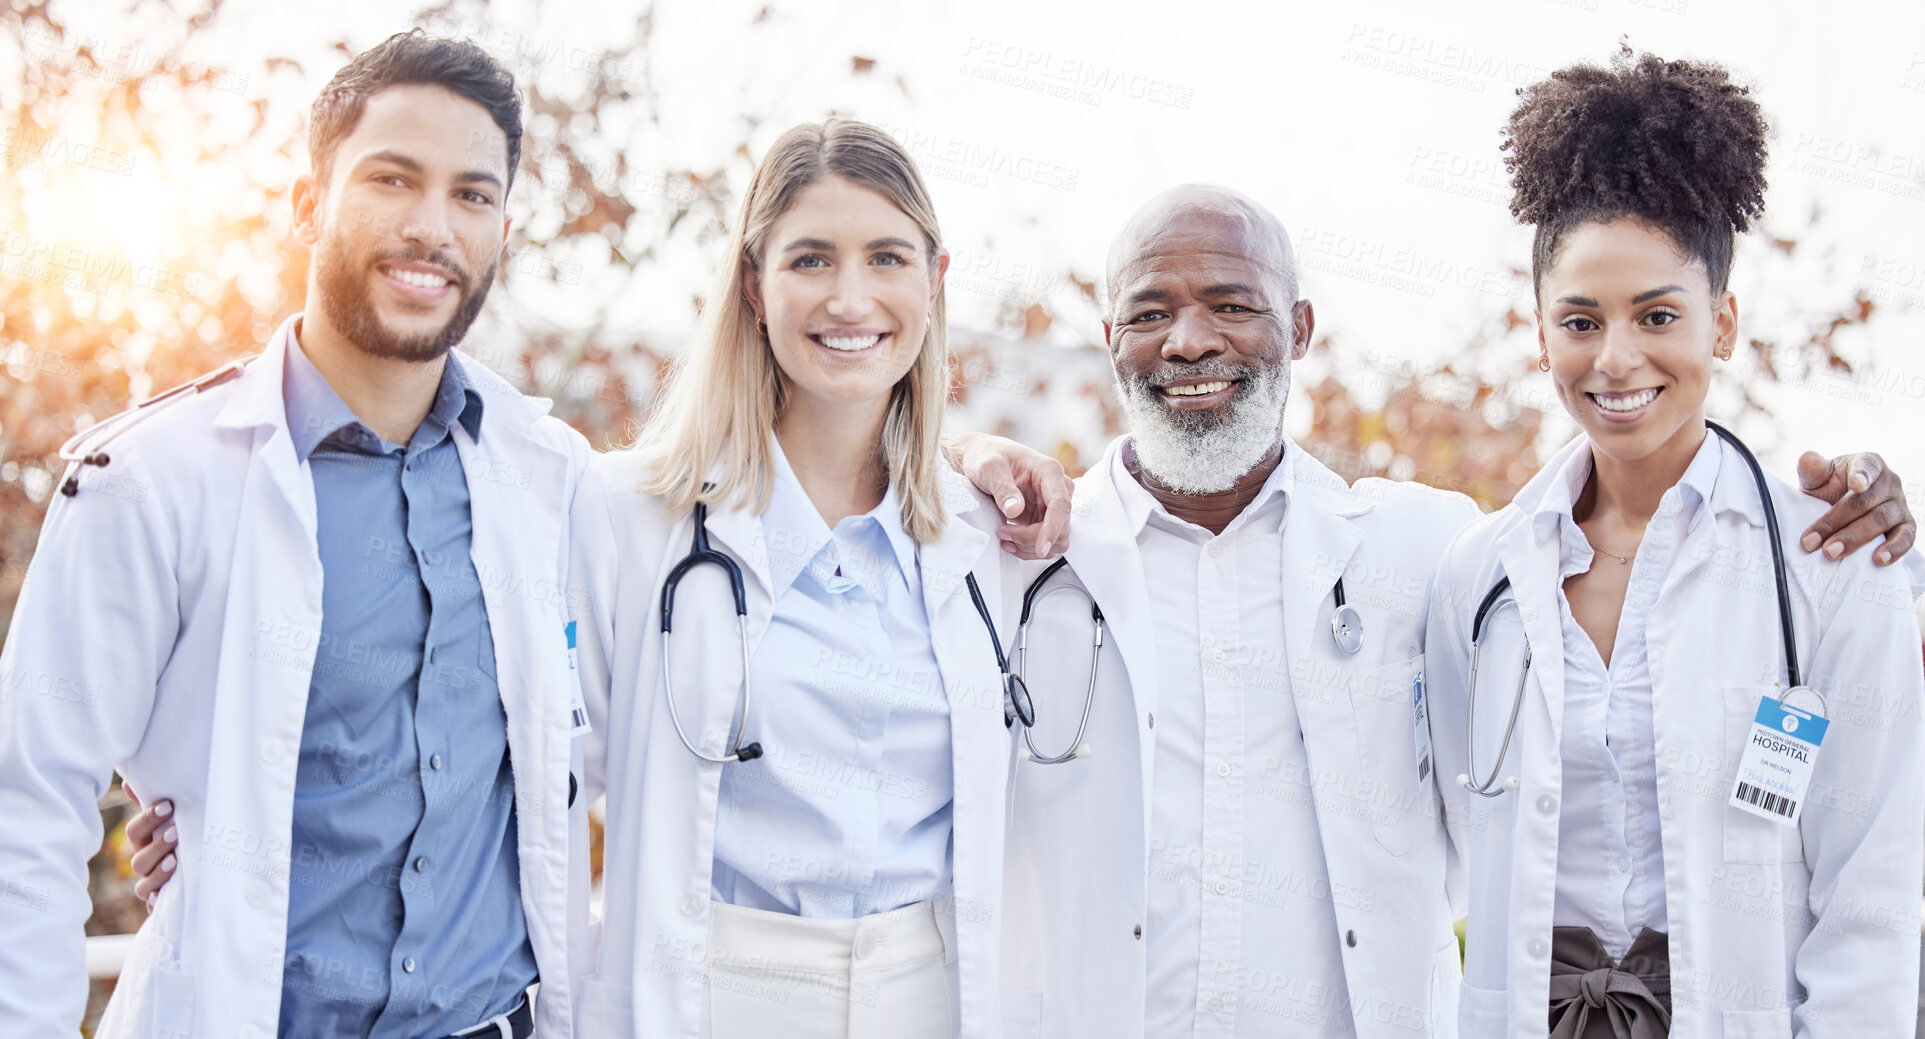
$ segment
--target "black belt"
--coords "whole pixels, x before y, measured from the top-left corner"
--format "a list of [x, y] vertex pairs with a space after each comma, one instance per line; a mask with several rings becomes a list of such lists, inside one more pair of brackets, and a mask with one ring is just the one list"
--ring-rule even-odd
[[[533, 1032], [533, 1015], [531, 1002], [525, 994], [518, 1004], [505, 1015], [513, 1039], [529, 1039]], [[447, 1039], [493, 1039], [501, 1034], [495, 1018], [491, 1018], [479, 1024], [454, 1034]]]

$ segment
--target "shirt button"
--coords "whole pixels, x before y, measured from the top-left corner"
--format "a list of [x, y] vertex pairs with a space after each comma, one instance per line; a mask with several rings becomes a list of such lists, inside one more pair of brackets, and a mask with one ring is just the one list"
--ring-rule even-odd
[[1143, 929], [1141, 925], [1136, 925], [1133, 929], [1133, 936], [1139, 940], [1142, 938]]
[[1534, 959], [1540, 959], [1548, 954], [1548, 944], [1540, 937], [1531, 939], [1528, 945], [1528, 951], [1530, 956]]
[[1345, 940], [1346, 946], [1354, 948], [1357, 944], [1357, 937], [1354, 929], [1345, 931]]
[[1230, 766], [1226, 763], [1222, 763], [1218, 765], [1216, 770], [1219, 777], [1228, 777], [1230, 774]]
[[417, 873], [421, 873], [425, 872], [429, 861], [424, 857], [418, 857], [414, 860], [413, 867]]
[[700, 915], [702, 908], [701, 900], [692, 894], [683, 896], [680, 907], [683, 915], [693, 918]]
[[1631, 864], [1629, 857], [1618, 859], [1615, 865], [1616, 871], [1622, 873], [1628, 872]]
[[1220, 557], [1222, 550], [1221, 544], [1217, 542], [1212, 542], [1207, 549], [1208, 554], [1213, 558]]
[[1211, 1012], [1216, 1012], [1222, 1010], [1222, 1000], [1218, 997], [1211, 997], [1207, 1003], [1207, 1007]]
[[414, 973], [416, 969], [416, 962], [414, 958], [408, 957], [403, 960], [402, 964], [402, 968], [405, 973]]
[[877, 939], [873, 933], [866, 932], [859, 935], [854, 944], [853, 953], [856, 959], [866, 959], [876, 951]]
[[1153, 713], [1149, 713], [1147, 717], [1149, 728], [1153, 729], [1155, 724]]
[[1547, 794], [1542, 794], [1537, 799], [1535, 803], [1537, 811], [1542, 815], [1549, 816], [1556, 814], [1558, 807], [1558, 801], [1554, 796]]
[[1218, 895], [1227, 895], [1229, 888], [1229, 884], [1223, 880], [1219, 880], [1214, 884], [1214, 889]]
[[1219, 663], [1226, 660], [1227, 656], [1226, 651], [1219, 649], [1212, 652], [1212, 660]]
[[437, 771], [441, 769], [443, 765], [443, 759], [441, 755], [437, 753], [431, 755], [429, 762], [430, 768]]

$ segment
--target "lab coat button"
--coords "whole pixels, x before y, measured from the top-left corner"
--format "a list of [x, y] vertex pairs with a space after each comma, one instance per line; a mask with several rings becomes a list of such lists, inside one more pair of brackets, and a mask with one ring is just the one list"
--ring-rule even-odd
[[1541, 794], [1535, 802], [1538, 813], [1547, 816], [1556, 815], [1558, 808], [1558, 801], [1554, 796], [1547, 794]]
[[1226, 895], [1229, 890], [1229, 885], [1227, 881], [1219, 880], [1215, 884], [1214, 889], [1218, 895]]
[[1133, 935], [1135, 938], [1140, 940], [1142, 937], [1143, 929], [1141, 925], [1138, 925], [1133, 928]]
[[1212, 657], [1213, 661], [1220, 663], [1226, 661], [1227, 655], [1224, 650], [1218, 649], [1213, 652]]
[[692, 894], [683, 896], [680, 907], [683, 914], [688, 917], [696, 917], [700, 915], [702, 908], [701, 900]]
[[1217, 766], [1217, 774], [1221, 777], [1228, 777], [1230, 774], [1230, 766], [1226, 763], [1222, 763]]
[[1153, 729], [1155, 725], [1154, 716], [1153, 712], [1147, 715], [1147, 721], [1149, 729]]
[[245, 898], [250, 907], [257, 909], [267, 907], [271, 897], [271, 891], [265, 883], [257, 880], [248, 886]]
[[1210, 1011], [1215, 1012], [1220, 1011], [1223, 1005], [1220, 997], [1211, 997], [1207, 1003], [1207, 1007]]
[[1541, 959], [1547, 955], [1549, 950], [1546, 942], [1541, 937], [1532, 939], [1528, 946], [1529, 955], [1534, 959]]
[[853, 951], [854, 957], [858, 959], [866, 959], [876, 951], [877, 940], [874, 934], [866, 932], [859, 935], [854, 942]]
[[1357, 937], [1353, 928], [1352, 930], [1346, 930], [1345, 937], [1346, 946], [1354, 948], [1357, 944]]

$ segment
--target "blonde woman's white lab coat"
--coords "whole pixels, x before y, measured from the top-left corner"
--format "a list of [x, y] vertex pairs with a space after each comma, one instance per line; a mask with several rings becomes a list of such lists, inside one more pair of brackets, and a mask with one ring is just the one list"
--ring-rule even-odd
[[[641, 471], [633, 454], [616, 452], [598, 458], [574, 508], [574, 589], [582, 593], [578, 621], [581, 676], [594, 733], [588, 738], [587, 791], [591, 798], [606, 790], [604, 901], [598, 957], [583, 960], [577, 996], [577, 1029], [591, 1039], [640, 1036], [696, 1039], [702, 1030], [715, 820], [723, 766], [701, 762], [684, 748], [669, 717], [663, 681], [660, 599], [666, 575], [692, 548], [693, 515], [671, 518], [657, 499], [638, 492]], [[953, 766], [953, 905], [958, 961], [950, 966], [959, 986], [956, 1033], [970, 1039], [998, 1035], [996, 977], [1004, 837], [1004, 800], [1013, 747], [1003, 719], [1000, 677], [989, 636], [964, 583], [973, 570], [994, 617], [1003, 555], [993, 534], [1000, 516], [959, 477], [945, 468], [942, 489], [949, 520], [939, 541], [919, 547], [923, 592], [939, 670], [950, 707]], [[680, 584], [673, 609], [673, 676], [677, 707], [690, 739], [712, 756], [722, 753], [741, 687], [743, 658], [731, 594], [719, 568], [704, 565]], [[744, 574], [751, 652], [769, 626], [773, 609], [765, 535], [758, 514], [717, 508], [707, 519], [712, 547], [735, 560]], [[758, 737], [754, 704], [744, 744]]]
[[[239, 376], [165, 409], [107, 446], [109, 465], [84, 472], [76, 497], [55, 496], [0, 661], [0, 1033], [24, 1036], [75, 1035], [87, 998], [82, 925], [91, 912], [85, 864], [102, 844], [98, 803], [116, 769], [144, 795], [174, 802], [182, 866], [141, 928], [100, 1026], [99, 1037], [272, 1037], [277, 1029], [288, 900], [291, 813], [305, 708], [321, 624], [322, 584], [313, 483], [289, 436], [282, 394], [283, 361], [296, 314]], [[585, 440], [477, 363], [454, 354], [486, 403], [480, 443], [452, 427], [472, 500], [472, 550], [491, 627], [514, 776], [522, 902], [543, 988], [537, 1016], [544, 1036], [569, 1035], [566, 956], [571, 832], [586, 850], [586, 802], [570, 812], [569, 666], [563, 626], [567, 507], [590, 452]]]
[[[1867, 551], [1834, 563], [1798, 550], [1795, 539], [1826, 507], [1768, 475], [1787, 553], [1796, 641], [1806, 682], [1829, 698], [1829, 723], [1801, 821], [1794, 830], [1726, 804], [1761, 695], [1783, 696], [1783, 651], [1771, 558], [1756, 483], [1736, 450], [1723, 444], [1716, 486], [1679, 548], [1649, 616], [1649, 656], [1676, 1039], [1909, 1036], [1916, 1006], [1925, 801], [1921, 771], [1921, 666], [1910, 584], [1903, 570], [1875, 568]], [[1429, 637], [1436, 743], [1455, 853], [1468, 859], [1469, 916], [1460, 1023], [1465, 1036], [1543, 1036], [1546, 1026], [1558, 825], [1564, 798], [1560, 752], [1564, 688], [1556, 535], [1532, 529], [1530, 515], [1567, 459], [1590, 446], [1581, 436], [1549, 462], [1510, 506], [1476, 524], [1452, 544], [1434, 587]], [[1450, 782], [1466, 769], [1466, 686], [1472, 617], [1489, 588], [1508, 573], [1523, 617], [1507, 609], [1487, 626], [1486, 667], [1479, 677], [1477, 765], [1490, 771], [1516, 685], [1523, 633], [1535, 649], [1513, 741], [1497, 777], [1517, 776], [1518, 790], [1484, 799]]]
[[[1448, 539], [1481, 513], [1467, 498], [1412, 484], [1366, 479], [1354, 489], [1292, 442], [1285, 442], [1290, 476], [1281, 569], [1288, 679], [1316, 789], [1316, 815], [1341, 947], [1317, 947], [1284, 933], [1258, 947], [1244, 941], [1237, 989], [1246, 1001], [1289, 987], [1312, 960], [1340, 957], [1347, 991], [1333, 997], [1350, 1005], [1357, 1035], [1368, 1038], [1454, 1034], [1458, 957], [1447, 893], [1446, 846], [1434, 786], [1417, 769], [1412, 680], [1425, 669], [1423, 612], [1429, 582]], [[1076, 485], [1068, 566], [1050, 581], [1080, 583], [1098, 603], [1108, 624], [1088, 731], [1089, 757], [1058, 764], [1020, 763], [1013, 781], [1002, 974], [1005, 1035], [1012, 1039], [1071, 1036], [1142, 1037], [1146, 1028], [1146, 939], [1159, 673], [1150, 591], [1135, 532], [1110, 475], [1121, 437]], [[1054, 755], [1070, 740], [1086, 689], [1091, 620], [1081, 596], [1063, 595], [1037, 614], [1029, 638], [1041, 751]], [[1333, 585], [1346, 575], [1347, 601], [1361, 613], [1366, 635], [1357, 655], [1343, 654], [1332, 641]], [[1305, 840], [1259, 818], [1245, 817], [1246, 860], [1258, 863], [1279, 858], [1278, 848]], [[1015, 621], [1022, 592], [1042, 564], [1011, 574], [1006, 610]], [[1244, 1010], [1236, 1034], [1260, 1034], [1259, 1018]]]

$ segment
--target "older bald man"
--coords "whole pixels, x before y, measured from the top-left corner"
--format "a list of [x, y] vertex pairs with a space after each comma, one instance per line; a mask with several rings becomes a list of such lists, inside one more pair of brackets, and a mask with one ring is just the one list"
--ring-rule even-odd
[[[1110, 252], [1107, 339], [1130, 428], [1076, 484], [1066, 565], [1049, 572], [1038, 562], [1009, 591], [1011, 609], [1030, 614], [1025, 675], [1039, 716], [1031, 737], [1041, 758], [1073, 749], [1090, 677], [1091, 604], [1056, 587], [1086, 590], [1108, 630], [1096, 657], [1085, 755], [1048, 765], [1030, 755], [1017, 767], [1008, 846], [1004, 1010], [1007, 1036], [1454, 1036], [1459, 969], [1450, 892], [1461, 887], [1438, 816], [1422, 681], [1426, 589], [1444, 545], [1479, 512], [1467, 497], [1370, 478], [1352, 487], [1307, 454], [1281, 429], [1293, 362], [1305, 356], [1314, 328], [1314, 308], [1299, 297], [1291, 240], [1275, 217], [1248, 198], [1220, 187], [1183, 186], [1152, 199], [1125, 227]], [[964, 470], [1000, 501], [1044, 485], [1046, 464], [1006, 443], [966, 438], [957, 451]], [[1063, 534], [1012, 525], [1008, 537], [1060, 541]]]

